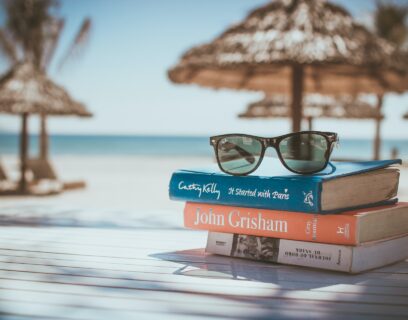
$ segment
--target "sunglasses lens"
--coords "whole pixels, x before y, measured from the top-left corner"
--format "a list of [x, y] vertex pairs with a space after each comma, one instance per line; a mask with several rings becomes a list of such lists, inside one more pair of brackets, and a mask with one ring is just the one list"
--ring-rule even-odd
[[326, 153], [328, 149], [328, 143], [325, 137], [321, 135], [312, 133], [303, 133], [284, 138], [279, 144], [279, 148], [282, 158], [286, 165], [286, 166], [295, 171], [301, 173], [308, 173], [320, 171], [326, 166]]
[[249, 173], [255, 169], [259, 163], [262, 151], [262, 143], [258, 140], [254, 138], [245, 136], [229, 136], [221, 139], [217, 145], [217, 150], [218, 162], [221, 168], [226, 172], [232, 174], [245, 174]]

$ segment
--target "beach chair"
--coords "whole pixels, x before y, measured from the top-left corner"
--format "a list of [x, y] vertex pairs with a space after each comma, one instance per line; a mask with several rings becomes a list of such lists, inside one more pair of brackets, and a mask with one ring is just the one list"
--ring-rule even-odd
[[12, 192], [16, 190], [16, 183], [10, 180], [7, 175], [5, 170], [1, 162], [0, 163], [0, 194], [9, 194]]
[[0, 162], [0, 181], [3, 181], [8, 180], [7, 176]]
[[70, 190], [77, 189], [85, 187], [85, 182], [81, 181], [68, 182], [64, 183], [58, 177], [54, 169], [48, 160], [39, 158], [37, 159], [28, 159], [28, 168], [32, 175], [32, 179], [30, 185], [30, 192], [37, 195], [41, 195], [54, 194], [59, 193], [64, 190]]
[[28, 162], [28, 169], [31, 171], [33, 180], [35, 181], [46, 180], [58, 180], [57, 176], [53, 168], [49, 162], [47, 160], [43, 159], [29, 159]]
[[38, 195], [43, 195], [58, 194], [63, 190], [63, 186], [62, 182], [58, 179], [56, 174], [50, 163], [44, 159], [29, 159], [27, 163], [28, 174], [31, 174], [29, 185], [29, 190], [31, 194]]

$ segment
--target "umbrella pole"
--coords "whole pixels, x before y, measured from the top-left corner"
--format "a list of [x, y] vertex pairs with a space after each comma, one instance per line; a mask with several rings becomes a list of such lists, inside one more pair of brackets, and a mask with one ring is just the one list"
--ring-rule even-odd
[[308, 130], [311, 131], [313, 130], [313, 117], [309, 117], [307, 118], [308, 122]]
[[20, 180], [19, 189], [20, 193], [26, 193], [28, 188], [27, 187], [26, 175], [27, 167], [28, 142], [28, 113], [23, 113], [22, 116], [22, 124], [20, 142]]
[[47, 123], [47, 118], [45, 114], [41, 114], [40, 117], [41, 126], [39, 127], [41, 128], [40, 135], [40, 151], [39, 158], [43, 160], [46, 160], [48, 155], [48, 142]]
[[383, 102], [383, 94], [378, 94], [377, 97], [377, 111], [379, 116], [375, 119], [376, 123], [375, 124], [375, 129], [374, 148], [374, 154], [373, 156], [374, 160], [379, 160], [380, 156], [381, 139], [380, 135], [381, 125], [382, 120], [380, 116]]
[[291, 103], [292, 103], [291, 107], [292, 111], [292, 132], [296, 132], [301, 131], [302, 107], [303, 85], [303, 75], [304, 71], [302, 66], [297, 64], [292, 66], [292, 99]]

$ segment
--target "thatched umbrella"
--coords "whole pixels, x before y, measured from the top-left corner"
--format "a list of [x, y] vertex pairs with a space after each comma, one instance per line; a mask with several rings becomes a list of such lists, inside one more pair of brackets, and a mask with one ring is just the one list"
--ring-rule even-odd
[[403, 116], [404, 119], [408, 119], [408, 112], [406, 112]]
[[[344, 96], [340, 97], [331, 97], [314, 94], [305, 97], [303, 103], [304, 107], [303, 112], [303, 118], [308, 120], [308, 124], [309, 130], [312, 130], [312, 122], [314, 118], [355, 119], [369, 119], [380, 120], [385, 118], [376, 107], [360, 99], [356, 99]], [[267, 96], [261, 100], [249, 104], [247, 108], [243, 113], [239, 114], [240, 118], [291, 118], [291, 110], [285, 96]]]
[[[27, 186], [25, 174], [27, 168], [28, 146], [28, 136], [27, 124], [29, 114], [48, 115], [75, 115], [85, 117], [93, 116], [85, 107], [84, 105], [73, 100], [67, 92], [61, 87], [48, 78], [45, 74], [29, 63], [20, 63], [15, 66], [0, 79], [0, 112], [12, 114], [17, 114], [22, 116], [22, 124], [20, 146], [20, 166], [21, 174], [19, 187], [21, 192], [27, 192]], [[46, 131], [44, 126], [40, 138], [46, 141]], [[42, 143], [45, 148], [41, 153], [47, 153], [46, 147], [47, 143]], [[46, 125], [44, 120], [42, 126]]]
[[194, 83], [206, 87], [257, 90], [273, 94], [284, 94], [291, 97], [292, 131], [299, 131], [302, 114], [302, 93], [341, 94], [349, 94], [355, 96], [360, 93], [375, 93], [381, 96], [387, 91], [404, 92], [408, 87], [408, 81], [399, 60], [391, 57], [395, 54], [394, 46], [379, 38], [354, 21], [351, 15], [341, 7], [322, 0], [279, 0], [268, 4], [251, 12], [243, 22], [229, 28], [212, 42], [192, 48], [184, 54], [178, 64], [169, 71], [169, 78], [176, 83]]

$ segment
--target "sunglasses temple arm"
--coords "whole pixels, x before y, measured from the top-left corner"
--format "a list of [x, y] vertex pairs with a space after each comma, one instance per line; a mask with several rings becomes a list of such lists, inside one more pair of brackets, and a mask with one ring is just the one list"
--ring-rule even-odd
[[336, 166], [331, 163], [331, 161], [329, 161], [328, 164], [330, 166], [331, 170], [332, 171], [328, 174], [331, 174], [335, 172], [336, 170]]

